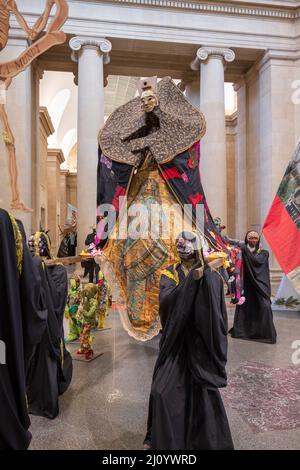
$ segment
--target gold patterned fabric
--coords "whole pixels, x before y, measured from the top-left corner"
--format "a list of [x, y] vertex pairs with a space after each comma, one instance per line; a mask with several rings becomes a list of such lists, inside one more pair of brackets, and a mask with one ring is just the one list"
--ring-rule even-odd
[[14, 235], [16, 249], [17, 263], [17, 265], [19, 274], [20, 276], [22, 272], [23, 252], [23, 241], [22, 236], [17, 223], [15, 219], [12, 215], [12, 214], [8, 213], [12, 224]]
[[[141, 157], [140, 150], [148, 148], [157, 162], [161, 164], [169, 162], [179, 154], [185, 151], [202, 138], [206, 130], [205, 118], [202, 113], [191, 105], [170, 77], [165, 77], [159, 82], [157, 87], [158, 105], [151, 113], [145, 113], [141, 107], [141, 101], [139, 96], [120, 107], [111, 114], [99, 135], [99, 144], [104, 155], [114, 161], [121, 162], [135, 166], [139, 164]], [[150, 120], [159, 122], [156, 131], [143, 136], [143, 131]]]
[[[34, 256], [42, 256], [48, 258], [53, 258], [51, 248], [51, 243], [47, 233], [38, 231], [33, 235], [34, 247]], [[43, 256], [42, 254], [43, 251]]]
[[[159, 173], [158, 166], [154, 164], [147, 168], [143, 168], [133, 177], [128, 196], [127, 213], [129, 214], [133, 204], [141, 204], [148, 209], [148, 227], [151, 227], [152, 237], [133, 239], [131, 235], [133, 221], [128, 214], [127, 225], [128, 238], [119, 241], [117, 237], [120, 226], [124, 221], [121, 215], [113, 234], [103, 251], [103, 257], [100, 261], [102, 271], [105, 271], [105, 276], [113, 287], [114, 297], [119, 306], [119, 311], [124, 328], [128, 331], [129, 335], [140, 341], [146, 341], [157, 335], [160, 329], [160, 322], [158, 313], [159, 307], [158, 299], [160, 275], [165, 268], [179, 261], [175, 244], [177, 235], [181, 230], [181, 207], [177, 204], [175, 213], [167, 217], [167, 209], [177, 203]], [[163, 208], [163, 214], [157, 219], [151, 213], [151, 207], [160, 204]], [[170, 222], [170, 234], [168, 238], [162, 237], [162, 224], [165, 229], [168, 222]]]

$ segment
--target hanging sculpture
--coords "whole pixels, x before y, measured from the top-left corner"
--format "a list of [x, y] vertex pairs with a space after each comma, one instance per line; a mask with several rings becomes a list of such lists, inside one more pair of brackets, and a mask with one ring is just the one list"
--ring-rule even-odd
[[[131, 336], [140, 341], [146, 341], [157, 335], [161, 327], [158, 312], [159, 281], [161, 272], [168, 266], [179, 261], [176, 248], [176, 237], [182, 230], [182, 221], [186, 215], [185, 230], [196, 230], [201, 238], [207, 261], [223, 258], [223, 269], [227, 271], [233, 289], [231, 302], [236, 303], [242, 298], [239, 265], [234, 260], [232, 247], [218, 232], [207, 204], [199, 173], [200, 141], [206, 130], [205, 119], [201, 112], [190, 104], [169, 76], [156, 83], [156, 77], [139, 81], [139, 96], [121, 106], [110, 115], [99, 135], [98, 194], [98, 228], [95, 243], [103, 251], [97, 258], [110, 285], [114, 287], [114, 297], [124, 327]], [[142, 217], [135, 217], [136, 210], [144, 212]], [[151, 226], [151, 235], [147, 231]], [[165, 230], [169, 229], [165, 237]]]
[[[68, 5], [66, 0], [46, 0], [45, 10], [32, 27], [31, 29], [24, 18], [19, 11], [15, 0], [0, 0], [0, 53], [6, 46], [8, 41], [9, 31], [9, 23], [11, 15], [13, 14], [29, 40], [33, 43], [15, 59], [5, 63], [0, 63], [0, 87], [6, 93], [14, 78], [31, 64], [33, 60], [55, 45], [64, 43], [66, 39], [65, 33], [60, 30], [68, 17]], [[8, 152], [9, 160], [9, 167], [10, 183], [12, 195], [11, 209], [17, 209], [27, 212], [32, 212], [32, 209], [27, 208], [22, 201], [20, 195], [18, 187], [18, 177], [15, 138], [6, 112], [5, 101], [0, 99], [0, 117], [3, 127], [3, 138]], [[49, 19], [52, 9], [56, 4], [56, 11], [45, 32], [44, 30]]]

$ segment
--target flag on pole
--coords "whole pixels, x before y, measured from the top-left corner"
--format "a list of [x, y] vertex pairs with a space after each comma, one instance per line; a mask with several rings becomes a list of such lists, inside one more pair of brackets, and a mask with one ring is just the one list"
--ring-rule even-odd
[[263, 233], [277, 260], [283, 271], [291, 281], [296, 291], [300, 294], [300, 140], [295, 152], [287, 168], [263, 227]]

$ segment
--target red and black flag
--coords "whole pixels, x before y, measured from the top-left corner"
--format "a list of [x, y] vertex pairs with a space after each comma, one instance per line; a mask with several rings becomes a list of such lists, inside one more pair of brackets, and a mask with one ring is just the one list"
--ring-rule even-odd
[[289, 163], [263, 227], [263, 231], [264, 235], [284, 273], [286, 274], [294, 286], [296, 291], [300, 293], [300, 140], [292, 159]]

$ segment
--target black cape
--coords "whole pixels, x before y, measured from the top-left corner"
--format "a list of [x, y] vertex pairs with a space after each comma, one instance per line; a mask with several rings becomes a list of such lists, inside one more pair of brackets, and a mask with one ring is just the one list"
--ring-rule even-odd
[[27, 392], [29, 412], [33, 414], [53, 419], [59, 414], [58, 396], [67, 390], [72, 378], [72, 359], [65, 347], [64, 340], [63, 319], [67, 296], [68, 285], [66, 269], [61, 265], [49, 266], [47, 267], [41, 264], [40, 258], [36, 258], [38, 263], [47, 305], [48, 311], [47, 327], [41, 342], [36, 349], [27, 377]]
[[255, 340], [272, 344], [276, 343], [276, 332], [273, 320], [273, 313], [271, 307], [271, 291], [269, 267], [269, 252], [266, 250], [262, 250], [252, 253], [245, 244], [242, 248], [244, 272], [244, 293], [246, 300], [244, 304], [236, 307], [233, 327], [229, 333], [235, 338]]
[[22, 450], [27, 449], [31, 440], [31, 435], [28, 430], [30, 425], [26, 400], [26, 372], [37, 344], [39, 343], [46, 327], [47, 312], [41, 290], [41, 280], [23, 237], [23, 245], [22, 270], [20, 275], [17, 265], [16, 247], [12, 223], [7, 212], [0, 208], [0, 340], [5, 343], [6, 353], [6, 364], [0, 364], [0, 449]]
[[160, 288], [160, 312], [163, 329], [159, 354], [154, 371], [149, 404], [148, 427], [145, 442], [154, 450], [226, 450], [233, 449], [233, 444], [226, 414], [218, 388], [227, 386], [227, 379], [225, 367], [227, 358], [227, 317], [223, 289], [223, 282], [219, 274], [205, 267], [203, 280], [197, 281], [192, 278], [192, 270], [185, 279], [180, 265], [176, 268], [179, 276], [179, 285], [169, 277], [162, 274]]
[[72, 239], [70, 234], [67, 234], [61, 241], [57, 256], [59, 258], [75, 256], [76, 254], [77, 238], [76, 234], [74, 237], [75, 237], [72, 244]]

